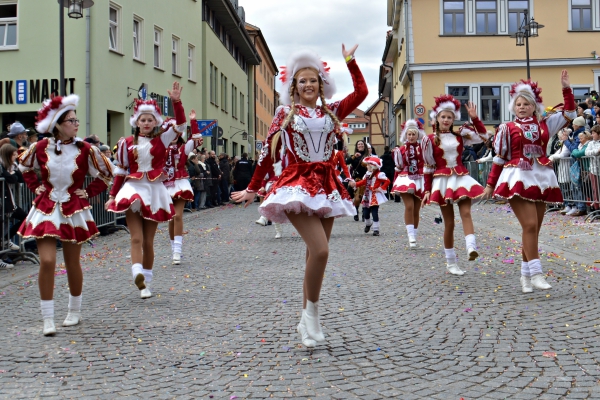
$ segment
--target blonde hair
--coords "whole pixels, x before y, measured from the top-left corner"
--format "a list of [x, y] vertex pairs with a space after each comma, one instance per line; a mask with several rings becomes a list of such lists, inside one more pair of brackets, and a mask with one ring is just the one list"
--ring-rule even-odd
[[[319, 83], [319, 94], [321, 102], [321, 108], [331, 118], [334, 123], [336, 135], [340, 133], [340, 122], [336, 115], [328, 108], [325, 97], [323, 82], [317, 70], [311, 67], [306, 67], [297, 71], [291, 82], [289, 94], [291, 102], [288, 114], [282, 124], [280, 129], [273, 137], [271, 144], [271, 159], [276, 160], [277, 146], [280, 140], [282, 130], [285, 130], [295, 114], [295, 94], [297, 87], [297, 82], [296, 77], [301, 71], [310, 70], [317, 74]], [[346, 144], [347, 142], [347, 136], [344, 132], [343, 138]]]
[[586, 130], [586, 131], [579, 133], [578, 138], [579, 136], [579, 139], [585, 138], [587, 142], [588, 140], [589, 142], [592, 138], [592, 137], [590, 132]]

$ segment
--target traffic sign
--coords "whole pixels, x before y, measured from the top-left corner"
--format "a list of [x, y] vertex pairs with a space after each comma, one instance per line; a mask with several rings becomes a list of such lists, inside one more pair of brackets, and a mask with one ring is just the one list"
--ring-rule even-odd
[[209, 137], [213, 136], [213, 131], [218, 125], [218, 120], [197, 120], [198, 127], [199, 131], [203, 137]]
[[255, 145], [256, 146], [256, 150], [261, 151], [263, 146], [263, 143], [261, 141], [257, 141]]
[[426, 109], [424, 105], [420, 104], [419, 104], [414, 107], [414, 111], [415, 113], [418, 117], [422, 117], [426, 113]]

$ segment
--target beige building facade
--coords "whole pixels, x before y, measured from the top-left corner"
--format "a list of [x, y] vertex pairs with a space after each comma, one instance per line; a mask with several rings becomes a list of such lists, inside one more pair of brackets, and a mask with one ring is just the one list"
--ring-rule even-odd
[[[409, 118], [422, 118], [426, 126], [430, 126], [428, 115], [434, 102], [433, 97], [445, 93], [452, 94], [463, 103], [471, 100], [477, 105], [480, 118], [489, 128], [512, 119], [508, 107], [511, 84], [527, 76], [525, 46], [519, 47], [511, 36], [522, 26], [525, 11], [539, 23], [544, 25], [538, 36], [529, 38], [529, 51], [531, 79], [538, 81], [543, 90], [542, 96], [546, 106], [553, 106], [562, 102], [560, 74], [563, 69], [568, 69], [576, 99], [583, 100], [591, 90], [600, 90], [600, 60], [596, 59], [596, 44], [600, 38], [600, 0], [553, 0], [550, 8], [547, 0], [388, 0], [388, 24], [390, 28], [386, 41], [380, 76], [380, 97], [389, 100], [390, 104], [386, 111], [388, 119], [387, 130], [397, 139], [402, 122]], [[462, 122], [466, 121], [467, 115], [463, 106]]]

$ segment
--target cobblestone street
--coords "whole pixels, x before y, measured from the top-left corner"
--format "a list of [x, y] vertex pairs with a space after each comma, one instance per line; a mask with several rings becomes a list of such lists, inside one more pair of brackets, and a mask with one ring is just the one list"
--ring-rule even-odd
[[284, 226], [284, 239], [274, 240], [275, 228], [256, 225], [256, 204], [246, 209], [234, 205], [186, 215], [182, 265], [171, 266], [168, 233], [164, 223], [157, 234], [153, 297], [143, 301], [131, 279], [128, 234], [122, 231], [98, 239], [93, 246], [83, 247], [84, 287], [81, 325], [62, 328], [68, 301], [67, 280], [61, 265], [56, 267], [55, 316], [58, 332], [54, 337], [43, 337], [36, 267], [28, 263], [0, 273], [1, 298], [0, 399], [51, 397], [112, 399], [116, 397], [149, 398], [252, 399], [256, 398], [319, 399], [600, 399], [600, 283], [599, 224], [583, 224], [583, 219], [550, 214], [543, 228], [542, 263], [552, 290], [522, 294], [520, 284], [519, 226], [507, 205], [474, 205], [473, 214], [481, 257], [475, 262], [466, 261], [464, 240], [459, 218], [455, 234], [459, 265], [468, 272], [460, 278], [447, 273], [443, 256], [442, 227], [434, 222], [440, 208], [426, 207], [422, 212], [418, 250], [409, 251], [401, 204], [389, 202], [381, 207], [381, 237], [363, 233], [364, 224], [348, 218], [336, 220], [320, 306], [326, 343], [310, 351], [301, 346], [295, 329], [301, 315], [301, 290], [305, 252], [303, 242], [289, 224]]

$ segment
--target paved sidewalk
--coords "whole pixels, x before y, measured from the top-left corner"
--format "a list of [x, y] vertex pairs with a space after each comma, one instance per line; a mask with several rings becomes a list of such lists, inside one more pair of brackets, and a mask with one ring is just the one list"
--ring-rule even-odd
[[542, 262], [553, 289], [525, 295], [520, 292], [519, 226], [507, 205], [474, 205], [473, 212], [481, 259], [467, 263], [460, 220], [455, 234], [460, 266], [469, 271], [461, 278], [446, 273], [441, 234], [444, 227], [433, 222], [440, 210], [430, 206], [423, 210], [418, 250], [408, 250], [402, 205], [388, 201], [380, 211], [381, 237], [363, 233], [363, 224], [346, 217], [335, 222], [320, 309], [327, 342], [310, 352], [300, 345], [295, 329], [300, 317], [305, 245], [289, 225], [284, 226], [284, 239], [274, 240], [275, 228], [256, 225], [256, 204], [247, 209], [231, 206], [185, 215], [184, 258], [180, 266], [172, 266], [166, 224], [157, 235], [153, 298], [142, 301], [131, 279], [128, 235], [123, 231], [97, 240], [94, 247], [83, 247], [84, 280], [83, 322], [67, 329], [60, 326], [67, 312], [68, 286], [62, 265], [57, 266], [55, 297], [55, 320], [59, 332], [53, 337], [43, 337], [35, 266], [20, 265], [11, 271], [0, 271], [0, 338], [0, 399], [37, 398], [149, 398], [252, 399], [256, 398], [317, 399], [600, 399], [600, 299], [600, 281], [599, 224], [582, 224], [582, 219], [550, 214], [543, 229]]

